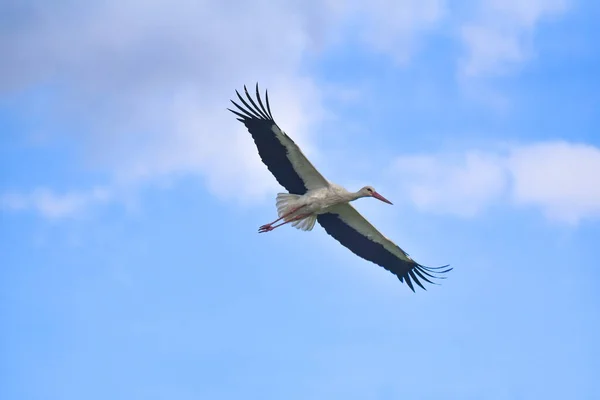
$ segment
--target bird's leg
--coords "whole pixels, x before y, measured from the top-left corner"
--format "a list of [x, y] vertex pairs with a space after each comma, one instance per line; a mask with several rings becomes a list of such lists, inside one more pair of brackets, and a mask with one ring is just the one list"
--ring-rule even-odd
[[307, 205], [302, 205], [292, 209], [288, 212], [281, 216], [281, 217], [270, 223], [263, 225], [259, 228], [259, 232], [262, 231], [268, 231], [273, 230], [268, 228], [273, 228], [272, 225], [287, 217], [291, 215], [302, 208], [306, 206]]
[[277, 225], [273, 225], [271, 224], [262, 226], [264, 227], [259, 228], [259, 233], [269, 232], [276, 228], [291, 222], [301, 220], [311, 215], [309, 214], [301, 214], [299, 215], [294, 217]]

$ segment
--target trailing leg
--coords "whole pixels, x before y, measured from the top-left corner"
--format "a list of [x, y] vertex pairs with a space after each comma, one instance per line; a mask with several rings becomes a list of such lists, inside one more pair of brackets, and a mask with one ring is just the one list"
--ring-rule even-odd
[[264, 225], [259, 228], [259, 233], [269, 232], [276, 228], [277, 228], [291, 222], [298, 221], [306, 218], [310, 216], [312, 214], [301, 214], [299, 215], [294, 217], [286, 221], [285, 221], [273, 226], [272, 224]]
[[283, 219], [288, 217], [296, 212], [302, 208], [306, 206], [305, 205], [301, 205], [290, 210], [274, 221], [270, 223], [262, 225], [259, 229], [259, 232], [266, 232], [271, 230], [274, 229], [273, 225]]

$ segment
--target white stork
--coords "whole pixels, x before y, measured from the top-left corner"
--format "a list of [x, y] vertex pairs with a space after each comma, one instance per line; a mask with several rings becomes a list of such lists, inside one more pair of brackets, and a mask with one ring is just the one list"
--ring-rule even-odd
[[368, 185], [356, 192], [351, 192], [325, 179], [309, 161], [294, 142], [275, 122], [271, 113], [267, 91], [265, 91], [266, 108], [261, 99], [257, 82], [256, 89], [256, 103], [243, 86], [248, 102], [236, 91], [237, 96], [245, 108], [231, 100], [238, 111], [229, 109], [245, 125], [255, 141], [261, 159], [276, 179], [290, 193], [278, 193], [276, 202], [279, 219], [259, 227], [259, 233], [268, 232], [289, 222], [296, 228], [306, 231], [312, 230], [317, 220], [326, 232], [358, 256], [377, 264], [394, 274], [414, 292], [413, 281], [425, 290], [420, 280], [433, 283], [429, 278], [446, 279], [437, 275], [445, 273], [451, 270], [448, 265], [436, 268], [426, 267], [412, 260], [407, 253], [382, 234], [363, 217], [349, 202], [365, 197], [372, 197], [387, 203], [393, 204]]

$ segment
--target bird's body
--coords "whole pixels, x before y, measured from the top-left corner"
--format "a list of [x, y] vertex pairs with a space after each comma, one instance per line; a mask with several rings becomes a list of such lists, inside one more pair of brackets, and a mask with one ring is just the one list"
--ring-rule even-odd
[[[288, 204], [293, 207], [304, 207], [295, 213], [309, 214], [316, 217], [316, 215], [328, 213], [332, 207], [334, 207], [339, 204], [347, 203], [356, 200], [362, 196], [359, 192], [354, 193], [350, 192], [340, 185], [330, 183], [329, 186], [317, 189], [309, 190], [306, 194], [299, 196]], [[286, 194], [280, 193], [280, 196]]]
[[[302, 230], [312, 230], [315, 221], [318, 215], [327, 213], [334, 209], [338, 205], [350, 202], [364, 196], [360, 191], [355, 193], [347, 191], [344, 187], [333, 183], [328, 183], [327, 185], [320, 188], [308, 190], [304, 195], [297, 195], [286, 193], [278, 193], [276, 205], [277, 205], [278, 216], [287, 223], [292, 222], [292, 226]], [[269, 224], [262, 226], [265, 227], [269, 226]]]
[[236, 91], [238, 97], [245, 107], [231, 101], [239, 111], [231, 110], [248, 129], [254, 140], [262, 160], [281, 185], [287, 189], [289, 193], [278, 193], [276, 201], [278, 219], [259, 228], [259, 232], [268, 232], [278, 227], [289, 223], [296, 228], [307, 231], [312, 230], [317, 220], [326, 231], [343, 245], [359, 256], [383, 267], [393, 273], [414, 291], [413, 281], [424, 289], [420, 279], [433, 284], [428, 278], [444, 278], [434, 275], [448, 272], [451, 268], [443, 267], [433, 268], [424, 266], [415, 262], [403, 250], [382, 234], [374, 227], [351, 206], [350, 202], [362, 198], [372, 197], [387, 203], [393, 204], [368, 185], [356, 192], [351, 192], [340, 186], [325, 179], [308, 160], [290, 137], [281, 130], [272, 117], [267, 93], [265, 108], [256, 85], [257, 105], [244, 86], [247, 101]]

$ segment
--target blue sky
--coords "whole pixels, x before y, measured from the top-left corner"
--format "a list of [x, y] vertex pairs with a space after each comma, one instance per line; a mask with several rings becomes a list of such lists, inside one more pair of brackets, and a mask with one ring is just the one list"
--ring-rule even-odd
[[[600, 55], [594, 41], [600, 9], [596, 3], [564, 0], [454, 2], [443, 0], [288, 2], [105, 1], [100, 4], [67, 1], [50, 7], [44, 1], [10, 2], [0, 4], [0, 155], [1, 352], [0, 397], [8, 399], [225, 399], [252, 398], [441, 399], [600, 398], [596, 376], [600, 366], [597, 248], [600, 235], [600, 120], [598, 116]], [[450, 263], [454, 268], [443, 285], [414, 293], [383, 269], [357, 258], [318, 227], [308, 233], [289, 228], [259, 236], [256, 229], [276, 216], [274, 198], [281, 189], [261, 163], [249, 135], [226, 109], [236, 89], [259, 82], [269, 90], [273, 116], [328, 178], [353, 190], [370, 183], [395, 204], [358, 200], [357, 209], [419, 262], [433, 266]]]

